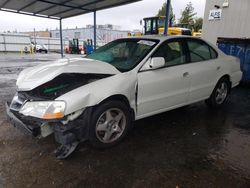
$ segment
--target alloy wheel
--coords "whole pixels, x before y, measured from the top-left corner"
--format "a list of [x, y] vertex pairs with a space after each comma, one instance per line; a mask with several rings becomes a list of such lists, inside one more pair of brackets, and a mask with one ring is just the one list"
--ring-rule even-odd
[[95, 132], [98, 139], [103, 143], [111, 143], [115, 141], [120, 138], [120, 137], [123, 133], [125, 129], [127, 121], [124, 112], [120, 109], [116, 108], [107, 109], [107, 110], [101, 114], [96, 124], [96, 127]]
[[221, 82], [221, 83], [217, 89], [216, 92], [215, 99], [217, 104], [222, 104], [225, 100], [228, 94], [228, 87], [227, 83], [223, 82]]

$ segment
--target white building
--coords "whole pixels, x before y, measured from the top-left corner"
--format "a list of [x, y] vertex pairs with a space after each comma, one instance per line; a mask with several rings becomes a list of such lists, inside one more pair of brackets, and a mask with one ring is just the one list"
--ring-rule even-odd
[[242, 38], [250, 38], [250, 0], [207, 0], [206, 3], [202, 37], [210, 41], [215, 44], [218, 37]]
[[[115, 30], [114, 28], [118, 29], [118, 27], [116, 26], [108, 25], [100, 26], [101, 25], [97, 26], [97, 45], [100, 46], [116, 39], [123, 38], [128, 36], [128, 31]], [[94, 31], [93, 26], [89, 25], [85, 28], [65, 29], [62, 30], [63, 39], [67, 40], [71, 40], [74, 38], [80, 39], [86, 41], [88, 40], [86, 39], [94, 39]], [[52, 38], [59, 38], [60, 36], [60, 31], [58, 30], [51, 30], [51, 34]]]

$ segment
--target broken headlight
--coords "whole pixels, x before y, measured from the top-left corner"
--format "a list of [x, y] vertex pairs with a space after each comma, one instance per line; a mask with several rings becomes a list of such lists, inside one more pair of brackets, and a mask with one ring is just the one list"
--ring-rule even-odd
[[28, 102], [24, 104], [24, 105], [19, 112], [24, 115], [26, 116], [30, 116], [42, 119], [58, 119], [64, 117], [64, 113], [66, 105], [67, 104], [63, 101], [35, 101], [33, 102]]

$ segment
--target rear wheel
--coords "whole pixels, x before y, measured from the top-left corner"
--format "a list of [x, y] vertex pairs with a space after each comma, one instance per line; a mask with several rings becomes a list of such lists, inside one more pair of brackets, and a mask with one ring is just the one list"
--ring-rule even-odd
[[230, 82], [227, 78], [224, 78], [220, 79], [215, 88], [213, 91], [212, 96], [211, 94], [210, 98], [205, 101], [208, 106], [213, 108], [217, 108], [224, 104], [229, 94], [230, 88]]
[[119, 143], [126, 135], [131, 125], [132, 119], [131, 114], [128, 107], [123, 103], [119, 101], [108, 101], [98, 106], [96, 110], [93, 113], [93, 114], [90, 127], [90, 140], [93, 146], [100, 148], [105, 148], [110, 147]]

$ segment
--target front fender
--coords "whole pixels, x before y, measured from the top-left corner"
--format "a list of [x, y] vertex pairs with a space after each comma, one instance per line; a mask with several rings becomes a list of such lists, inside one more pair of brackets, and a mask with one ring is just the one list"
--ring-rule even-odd
[[131, 108], [135, 110], [136, 108], [135, 102], [135, 98], [137, 78], [135, 72], [126, 72], [128, 73], [123, 73], [99, 80], [88, 84], [73, 90], [57, 98], [56, 100], [62, 100], [66, 102], [66, 106], [65, 115], [67, 115], [79, 110], [87, 107], [94, 106], [100, 103], [111, 96], [116, 95], [121, 95], [125, 96], [128, 100]]

